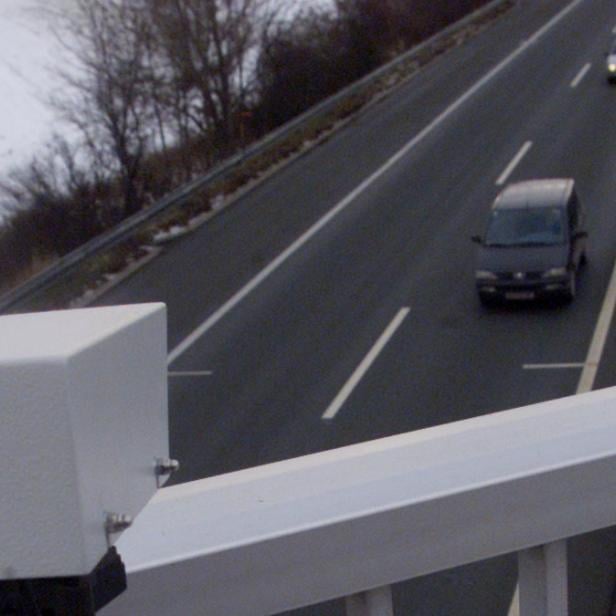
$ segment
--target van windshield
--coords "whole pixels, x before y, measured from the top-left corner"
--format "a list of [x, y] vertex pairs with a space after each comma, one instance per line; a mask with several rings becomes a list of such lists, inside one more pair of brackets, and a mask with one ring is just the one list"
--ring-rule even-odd
[[542, 207], [532, 208], [526, 207], [522, 208], [503, 209], [497, 208], [493, 210], [489, 220], [484, 243], [487, 246], [527, 246], [536, 245], [540, 246], [562, 244], [565, 240], [565, 229], [562, 208], [554, 207]]

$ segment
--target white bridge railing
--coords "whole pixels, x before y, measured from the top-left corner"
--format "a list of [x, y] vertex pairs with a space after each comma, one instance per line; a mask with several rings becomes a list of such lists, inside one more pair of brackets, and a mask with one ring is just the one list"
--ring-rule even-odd
[[121, 592], [123, 580], [117, 577], [118, 563], [110, 546], [115, 543], [128, 571], [128, 589], [100, 611], [105, 616], [260, 616], [344, 597], [349, 616], [392, 616], [391, 583], [508, 553], [518, 552], [520, 613], [524, 616], [568, 614], [566, 538], [616, 525], [616, 388], [608, 389], [454, 423], [158, 490], [173, 462], [168, 460], [165, 307], [157, 304], [1, 317], [0, 325], [0, 399], [1, 416], [0, 453], [6, 471], [0, 477], [0, 602], [17, 600], [44, 586], [37, 599], [63, 601], [67, 590], [58, 581], [63, 575], [78, 579], [84, 592], [72, 599], [97, 608]]
[[564, 538], [616, 524], [616, 389], [609, 389], [445, 425], [160, 490], [117, 544], [128, 570], [128, 590], [103, 612], [110, 615], [143, 615], [202, 614], [226, 616], [269, 614], [345, 596], [348, 615], [393, 615], [390, 583], [511, 552], [519, 552], [520, 614], [525, 615], [567, 615], [566, 544]]

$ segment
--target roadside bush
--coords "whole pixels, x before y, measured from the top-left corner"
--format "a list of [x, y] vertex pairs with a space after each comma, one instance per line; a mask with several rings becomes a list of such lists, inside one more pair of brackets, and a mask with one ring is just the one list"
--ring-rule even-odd
[[328, 14], [312, 11], [298, 15], [293, 21], [278, 24], [275, 29], [264, 34], [256, 74], [260, 90], [257, 116], [266, 129], [281, 125], [351, 81], [353, 77], [347, 72], [345, 49], [337, 22]]
[[264, 33], [257, 68], [257, 80], [259, 91], [257, 118], [268, 129], [278, 126], [408, 49], [487, 2], [487, 0], [379, 0], [336, 0], [334, 13], [312, 11], [300, 13], [290, 21], [280, 24]]

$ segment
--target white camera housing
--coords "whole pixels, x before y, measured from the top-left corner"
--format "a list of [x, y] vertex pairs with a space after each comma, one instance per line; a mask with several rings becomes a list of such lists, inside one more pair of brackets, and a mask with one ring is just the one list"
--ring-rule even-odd
[[109, 532], [108, 520], [115, 515], [126, 521], [137, 515], [157, 490], [156, 460], [169, 456], [168, 431], [166, 312], [164, 304], [133, 305], [4, 316], [0, 317], [0, 458], [3, 470], [0, 480], [0, 580], [43, 577], [85, 575], [91, 572], [118, 536]]

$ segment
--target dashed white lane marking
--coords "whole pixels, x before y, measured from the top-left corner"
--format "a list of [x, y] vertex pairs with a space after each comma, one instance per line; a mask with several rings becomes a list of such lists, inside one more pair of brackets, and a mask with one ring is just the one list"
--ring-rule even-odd
[[339, 393], [322, 416], [323, 420], [330, 420], [334, 418], [373, 363], [408, 315], [410, 308], [404, 307], [397, 314], [359, 365], [345, 384]]
[[214, 372], [210, 371], [172, 371], [168, 372], [168, 377], [195, 377], [212, 376]]
[[513, 172], [524, 156], [525, 156], [532, 146], [532, 142], [527, 140], [523, 145], [518, 152], [504, 170], [497, 180], [496, 183], [497, 186], [502, 186]]
[[586, 63], [588, 64], [584, 65], [570, 84], [571, 88], [576, 88], [590, 69], [591, 67], [591, 63]]
[[168, 364], [172, 363], [249, 294], [362, 193], [388, 171], [446, 120], [451, 115], [516, 59], [528, 48], [535, 43], [579, 4], [583, 0], [573, 0], [570, 4], [553, 17], [508, 56], [502, 60], [435, 118], [378, 169], [363, 181], [319, 220], [234, 295], [222, 305], [171, 351], [168, 356]]
[[532, 364], [523, 364], [523, 369], [528, 370], [535, 370], [558, 369], [579, 369], [584, 367], [585, 363], [544, 363]]

